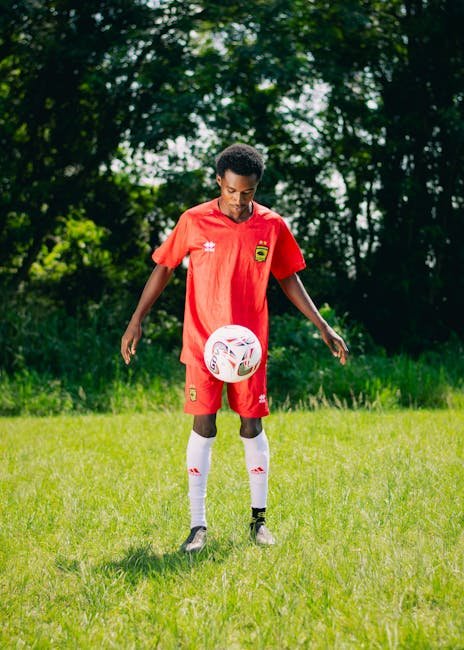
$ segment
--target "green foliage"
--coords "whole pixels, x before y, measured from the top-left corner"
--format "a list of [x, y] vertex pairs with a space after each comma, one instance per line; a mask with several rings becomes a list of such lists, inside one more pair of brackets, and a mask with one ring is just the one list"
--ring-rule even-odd
[[[46, 314], [43, 305], [26, 304], [6, 312], [0, 327], [0, 414], [7, 415], [101, 411], [114, 412], [177, 409], [183, 404], [184, 369], [179, 360], [182, 327], [180, 320], [163, 309], [155, 310], [152, 319], [146, 322], [137, 355], [129, 367], [124, 365], [119, 353], [119, 343], [127, 310], [105, 303], [71, 317], [62, 310], [50, 309]], [[347, 339], [352, 355], [344, 368], [330, 354], [314, 327], [299, 316], [276, 316], [271, 319], [270, 354], [268, 364], [268, 389], [273, 407], [287, 410], [328, 406], [376, 409], [412, 406], [424, 408], [446, 407], [459, 404], [463, 394], [464, 354], [462, 343], [454, 340], [414, 359], [404, 355], [387, 356], [384, 350], [375, 345], [360, 328], [349, 327], [326, 305], [320, 311]]]
[[61, 219], [55, 235], [56, 243], [49, 249], [43, 246], [31, 268], [31, 279], [42, 279], [46, 277], [50, 282], [60, 282], [66, 276], [75, 274], [82, 267], [92, 267], [97, 274], [98, 269], [111, 265], [110, 251], [103, 249], [102, 242], [107, 235], [104, 228], [98, 226], [91, 220], [79, 215], [71, 215], [66, 219]]
[[323, 409], [317, 412], [275, 413], [266, 424], [272, 455], [268, 524], [279, 542], [271, 549], [259, 549], [248, 540], [249, 489], [236, 415], [222, 414], [218, 419], [218, 433], [208, 485], [209, 546], [193, 559], [177, 552], [189, 528], [185, 455], [190, 419], [178, 412], [140, 415], [3, 419], [0, 441], [0, 543], [1, 647], [81, 648], [244, 649], [410, 648], [419, 649], [464, 647], [464, 626], [462, 614], [463, 575], [464, 419], [462, 411], [402, 411], [381, 414]]
[[415, 358], [402, 354], [387, 356], [384, 350], [372, 342], [369, 336], [358, 327], [351, 329], [342, 321], [336, 318], [332, 310], [326, 307], [320, 310], [344, 337], [350, 347], [351, 355], [346, 366], [342, 367], [337, 360], [329, 355], [316, 330], [305, 320], [298, 317], [278, 316], [272, 319], [270, 343], [269, 374], [269, 392], [275, 406], [286, 408], [315, 408], [326, 405], [374, 408], [418, 407], [429, 408], [452, 406], [464, 388], [464, 349], [462, 343], [455, 339]]
[[[190, 118], [185, 115], [183, 94], [192, 95], [181, 71], [186, 64], [186, 21], [192, 9], [187, 2], [164, 2], [154, 7], [135, 1], [69, 3], [59, 0], [39, 3], [20, 1], [4, 9], [0, 21], [0, 67], [2, 74], [0, 97], [0, 256], [0, 284], [15, 291], [31, 279], [30, 269], [46, 248], [50, 251], [62, 231], [63, 221], [78, 213], [113, 232], [113, 224], [106, 213], [101, 214], [102, 184], [113, 185], [111, 164], [128, 137], [137, 147], [141, 142], [155, 150], [163, 141], [191, 130]], [[126, 241], [139, 252], [140, 222], [136, 202], [142, 197], [133, 195], [129, 210], [117, 210], [125, 227]], [[105, 209], [116, 202], [106, 195], [103, 199]], [[157, 119], [149, 119], [149, 112], [158, 114]], [[122, 239], [117, 233], [112, 243]], [[85, 266], [85, 255], [79, 260]]]
[[7, 415], [30, 414], [36, 416], [71, 412], [75, 409], [76, 405], [73, 395], [64, 388], [61, 380], [33, 371], [24, 370], [10, 375], [0, 370], [0, 384], [1, 388], [0, 401], [0, 415]]
[[176, 408], [181, 404], [182, 368], [178, 360], [178, 350], [173, 347], [180, 344], [180, 322], [159, 312], [158, 321], [147, 324], [145, 337], [140, 346], [140, 353], [129, 369], [125, 367], [119, 353], [119, 344], [124, 316], [111, 305], [95, 306], [72, 318], [62, 310], [50, 309], [46, 314], [43, 305], [28, 305], [6, 312], [0, 327], [0, 339], [3, 343], [0, 361], [0, 384], [3, 390], [0, 399], [0, 413], [13, 415], [27, 413], [35, 415], [73, 411], [113, 411]]
[[[274, 0], [224, 5], [208, 0], [197, 3], [175, 0], [150, 3], [134, 0], [66, 2], [62, 0], [38, 2], [21, 1], [4, 5], [0, 23], [0, 288], [8, 293], [41, 294], [70, 313], [120, 292], [139, 290], [148, 272], [149, 253], [185, 207], [210, 197], [215, 188], [209, 181], [216, 152], [234, 139], [254, 143], [265, 153], [267, 168], [257, 199], [278, 209], [290, 219], [309, 263], [311, 293], [317, 302], [327, 301], [367, 328], [375, 340], [389, 349], [415, 354], [463, 330], [464, 219], [463, 6], [443, 0], [404, 2]], [[176, 318], [181, 312], [182, 277], [170, 306]]]

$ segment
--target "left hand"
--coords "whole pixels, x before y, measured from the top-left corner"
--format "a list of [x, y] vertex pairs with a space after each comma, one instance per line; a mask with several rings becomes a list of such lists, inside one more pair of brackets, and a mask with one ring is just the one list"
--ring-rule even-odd
[[349, 352], [348, 348], [344, 341], [342, 337], [335, 332], [330, 326], [328, 326], [321, 331], [321, 336], [324, 341], [331, 351], [334, 357], [338, 357], [342, 365], [345, 365]]

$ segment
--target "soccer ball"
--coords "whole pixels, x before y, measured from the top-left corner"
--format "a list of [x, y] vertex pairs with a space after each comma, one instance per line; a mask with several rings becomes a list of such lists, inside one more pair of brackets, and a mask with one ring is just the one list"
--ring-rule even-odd
[[229, 383], [236, 383], [247, 379], [253, 375], [259, 367], [262, 356], [261, 344], [255, 334], [248, 328], [238, 325], [227, 325], [219, 328], [212, 333], [205, 344], [204, 353], [204, 359], [206, 366], [213, 376], [222, 381]]

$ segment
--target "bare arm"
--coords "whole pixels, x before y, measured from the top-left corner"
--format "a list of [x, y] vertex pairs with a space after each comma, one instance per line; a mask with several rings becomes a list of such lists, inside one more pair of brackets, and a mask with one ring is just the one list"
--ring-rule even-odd
[[131, 356], [135, 355], [137, 345], [142, 335], [142, 329], [141, 325], [144, 318], [158, 298], [166, 286], [174, 270], [162, 265], [157, 265], [151, 274], [144, 288], [136, 308], [121, 340], [121, 354], [126, 364], [130, 364]]
[[340, 362], [345, 365], [348, 353], [348, 349], [344, 341], [328, 324], [323, 318], [307, 292], [298, 275], [295, 273], [290, 276], [279, 281], [281, 288], [292, 303], [319, 329], [322, 338], [331, 351], [333, 355], [339, 358]]

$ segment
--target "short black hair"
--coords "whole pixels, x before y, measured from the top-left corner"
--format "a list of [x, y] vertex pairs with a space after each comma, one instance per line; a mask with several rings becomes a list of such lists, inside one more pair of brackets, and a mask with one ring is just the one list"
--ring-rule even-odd
[[260, 182], [264, 171], [264, 163], [263, 158], [259, 152], [252, 146], [240, 143], [235, 143], [223, 150], [216, 158], [216, 172], [220, 177], [224, 177], [226, 171], [229, 170], [238, 175], [245, 176], [250, 176], [255, 174]]

